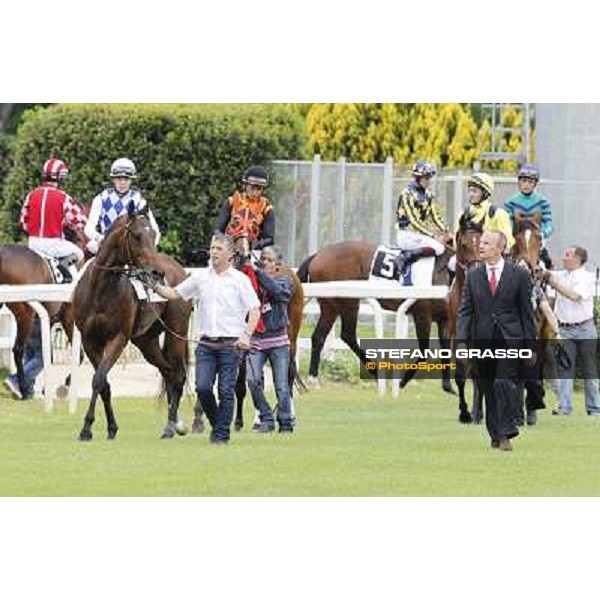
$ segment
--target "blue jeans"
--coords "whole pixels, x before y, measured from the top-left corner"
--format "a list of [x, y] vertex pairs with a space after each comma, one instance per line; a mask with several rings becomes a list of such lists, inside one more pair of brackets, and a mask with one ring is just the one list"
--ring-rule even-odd
[[[241, 360], [241, 356], [230, 348], [214, 349], [199, 343], [196, 349], [196, 389], [198, 400], [208, 419], [213, 431], [214, 438], [220, 440], [229, 440], [231, 423], [233, 418], [235, 395], [235, 386], [238, 370]], [[219, 401], [218, 406], [212, 389], [218, 374], [218, 393]]]
[[288, 379], [290, 355], [290, 345], [286, 345], [261, 351], [252, 351], [247, 358], [247, 383], [250, 390], [255, 408], [259, 411], [261, 423], [275, 424], [273, 414], [264, 394], [263, 370], [267, 359], [271, 366], [275, 390], [278, 403], [278, 419], [281, 430], [292, 430], [292, 422], [290, 392]]
[[[37, 377], [43, 369], [43, 355], [42, 350], [41, 327], [39, 318], [35, 317], [31, 331], [25, 346], [23, 359], [24, 381], [25, 390], [22, 390], [24, 399], [33, 397], [35, 382]], [[18, 379], [16, 373], [7, 377], [18, 387]]]
[[559, 395], [561, 412], [565, 414], [571, 414], [573, 409], [571, 401], [573, 389], [573, 381], [575, 376], [576, 356], [580, 358], [584, 372], [589, 376], [584, 379], [584, 389], [586, 410], [589, 415], [600, 415], [599, 394], [599, 383], [596, 371], [596, 344], [597, 334], [594, 322], [591, 320], [583, 324], [571, 327], [560, 327], [560, 335], [565, 340], [563, 345], [571, 361], [570, 369], [559, 372], [560, 378]]

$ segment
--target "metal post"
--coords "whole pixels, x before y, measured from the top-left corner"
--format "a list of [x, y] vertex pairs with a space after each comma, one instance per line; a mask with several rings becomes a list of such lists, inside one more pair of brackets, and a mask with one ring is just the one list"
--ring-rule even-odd
[[46, 412], [52, 412], [54, 403], [52, 393], [50, 389], [48, 377], [48, 371], [51, 365], [51, 358], [50, 321], [47, 311], [41, 303], [36, 301], [31, 301], [27, 303], [34, 309], [40, 319], [42, 343], [43, 373], [43, 380], [44, 396], [43, 401]]
[[[407, 299], [399, 306], [396, 317], [396, 339], [407, 339], [408, 337], [409, 322], [407, 313], [408, 309], [412, 307], [417, 300], [415, 299]], [[400, 387], [401, 379], [394, 377], [392, 380], [392, 398], [398, 398], [400, 393]]]
[[462, 212], [463, 198], [462, 199], [463, 189], [463, 171], [458, 171], [455, 176], [454, 185], [454, 209], [453, 222], [449, 225], [452, 231], [457, 220], [460, 216]]
[[393, 184], [393, 158], [389, 156], [384, 164], [383, 194], [382, 215], [382, 229], [381, 240], [383, 244], [389, 245], [391, 241], [392, 215], [393, 205], [392, 206]]
[[321, 160], [320, 155], [316, 154], [314, 157], [312, 166], [311, 183], [310, 217], [309, 242], [309, 255], [317, 253], [319, 244], [319, 206], [320, 184]]
[[291, 201], [291, 214], [290, 233], [288, 242], [289, 246], [289, 265], [296, 265], [296, 238], [297, 216], [298, 184], [298, 164], [295, 164], [293, 169], [294, 177], [293, 193]]
[[336, 202], [336, 242], [340, 242], [344, 240], [345, 236], [345, 221], [344, 216], [346, 189], [346, 159], [343, 157], [339, 159], [339, 193]]

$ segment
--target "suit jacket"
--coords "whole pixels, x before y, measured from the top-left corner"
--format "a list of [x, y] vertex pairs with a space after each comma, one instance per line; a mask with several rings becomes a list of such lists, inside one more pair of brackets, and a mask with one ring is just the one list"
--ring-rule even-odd
[[494, 295], [490, 292], [485, 263], [467, 274], [457, 320], [457, 340], [464, 341], [477, 339], [490, 340], [500, 337], [506, 340], [528, 340], [527, 347], [533, 343], [537, 336], [531, 299], [531, 287], [528, 272], [507, 260]]

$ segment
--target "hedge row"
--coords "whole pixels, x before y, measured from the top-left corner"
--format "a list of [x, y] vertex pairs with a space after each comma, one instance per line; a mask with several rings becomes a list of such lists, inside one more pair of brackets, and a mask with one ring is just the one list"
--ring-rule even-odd
[[77, 105], [61, 104], [28, 112], [18, 130], [14, 149], [14, 163], [2, 190], [3, 233], [12, 239], [18, 239], [17, 219], [26, 192], [39, 183], [40, 166], [52, 154], [66, 160], [70, 172], [66, 190], [85, 205], [107, 184], [111, 161], [125, 155], [136, 163], [139, 177], [137, 184], [148, 199], [163, 233], [162, 249], [182, 259], [190, 249], [205, 246], [209, 239], [222, 201], [236, 189], [244, 169], [253, 164], [265, 164], [271, 159], [300, 158], [304, 147], [303, 120], [293, 106], [272, 104], [172, 105], [131, 104], [127, 105]]

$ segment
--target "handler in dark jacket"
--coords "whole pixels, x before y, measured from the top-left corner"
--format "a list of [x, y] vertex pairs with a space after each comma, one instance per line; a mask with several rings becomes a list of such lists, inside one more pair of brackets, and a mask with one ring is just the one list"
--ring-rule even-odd
[[270, 362], [278, 405], [277, 417], [280, 433], [291, 433], [293, 430], [291, 408], [291, 398], [288, 379], [290, 355], [290, 344], [287, 331], [288, 325], [288, 304], [293, 292], [292, 280], [283, 272], [280, 252], [276, 247], [270, 246], [263, 249], [261, 255], [261, 269], [255, 270], [259, 286], [257, 293], [261, 302], [261, 318], [251, 341], [252, 350], [247, 359], [247, 381], [255, 407], [259, 411], [260, 425], [257, 431], [267, 434], [275, 429], [273, 413], [264, 395], [263, 369], [267, 359]]
[[[506, 237], [499, 231], [483, 232], [479, 246], [481, 258], [484, 264], [469, 272], [467, 276], [457, 320], [457, 339], [460, 345], [478, 339], [476, 346], [480, 349], [535, 349], [536, 332], [531, 297], [531, 288], [528, 274], [525, 270], [501, 258], [506, 246]], [[521, 377], [519, 358], [486, 358], [477, 360], [477, 377], [485, 397], [486, 407], [486, 424], [491, 440], [491, 447], [503, 450], [513, 450], [510, 439], [518, 435], [517, 418], [520, 399], [518, 381]]]

